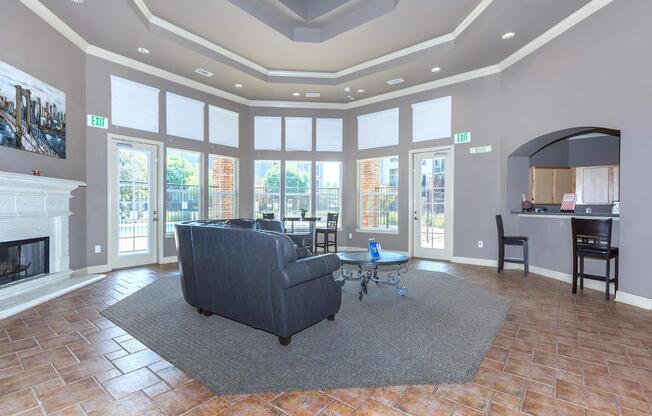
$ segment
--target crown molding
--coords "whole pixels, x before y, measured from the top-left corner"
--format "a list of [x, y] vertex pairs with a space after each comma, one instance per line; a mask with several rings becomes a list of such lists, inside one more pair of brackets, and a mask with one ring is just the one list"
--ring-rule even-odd
[[77, 33], [68, 25], [38, 0], [20, 0], [21, 3], [52, 26], [56, 30], [66, 38], [82, 50], [84, 51], [88, 48], [89, 43]]
[[[326, 109], [346, 110], [426, 91], [432, 90], [450, 85], [500, 73], [546, 44], [555, 38], [614, 1], [615, 0], [593, 0], [499, 63], [445, 78], [413, 86], [348, 103], [306, 102], [263, 100], [250, 100], [237, 95], [162, 69], [115, 53], [88, 43], [69, 26], [48, 9], [38, 0], [19, 0], [26, 6], [79, 48], [86, 53], [178, 84], [251, 107]], [[484, 0], [476, 9], [481, 6], [488, 7], [492, 0]], [[132, 0], [138, 2], [143, 0]]]
[[143, 0], [132, 0], [148, 23], [160, 28], [187, 41], [193, 42], [198, 45], [246, 67], [253, 70], [253, 74], [270, 81], [276, 78], [306, 78], [336, 80], [422, 51], [440, 45], [452, 42], [470, 26], [494, 0], [482, 0], [462, 21], [452, 32], [431, 39], [378, 57], [335, 72], [309, 71], [303, 71], [284, 69], [269, 69], [234, 52], [220, 46], [204, 38], [155, 15], [151, 12]]
[[576, 11], [542, 34], [505, 59], [499, 64], [501, 71], [506, 69], [546, 44], [569, 29], [576, 25], [596, 12], [611, 3], [614, 0], [593, 0], [584, 6]]

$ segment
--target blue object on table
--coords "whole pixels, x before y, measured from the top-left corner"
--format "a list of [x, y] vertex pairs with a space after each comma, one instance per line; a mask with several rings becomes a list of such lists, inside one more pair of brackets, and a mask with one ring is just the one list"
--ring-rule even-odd
[[369, 239], [368, 245], [369, 253], [372, 259], [377, 260], [375, 259], [380, 259], [382, 256], [382, 249], [380, 243], [376, 242], [375, 239], [371, 238], [373, 239]]

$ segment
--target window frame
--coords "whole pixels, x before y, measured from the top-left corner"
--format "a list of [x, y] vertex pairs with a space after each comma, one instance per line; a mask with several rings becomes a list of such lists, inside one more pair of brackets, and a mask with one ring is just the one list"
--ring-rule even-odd
[[[288, 194], [287, 189], [287, 166], [288, 162], [293, 163], [308, 163], [310, 166], [310, 178], [309, 189], [308, 194], [310, 202], [310, 208], [308, 211], [308, 216], [314, 216], [315, 210], [315, 205], [313, 200], [314, 190], [313, 182], [314, 172], [314, 160], [293, 160], [284, 160], [282, 166], [282, 187], [281, 191], [282, 195], [282, 202], [283, 200], [281, 215], [283, 217], [288, 217], [287, 208], [287, 198]], [[291, 194], [297, 196], [304, 196], [307, 194]]]
[[200, 220], [203, 215], [205, 202], [204, 199], [204, 195], [206, 179], [204, 156], [205, 152], [173, 147], [166, 147], [165, 150], [164, 170], [163, 179], [163, 202], [164, 206], [163, 225], [164, 238], [174, 238], [174, 232], [168, 232], [167, 227], [168, 223], [167, 218], [168, 208], [167, 173], [168, 153], [170, 150], [196, 154], [199, 155], [199, 175], [198, 179], [199, 195], [199, 214]]
[[[342, 231], [343, 217], [343, 169], [344, 162], [340, 160], [315, 160], [314, 163], [314, 171], [315, 185], [313, 190], [314, 196], [314, 215], [317, 216], [317, 199], [318, 195], [317, 178], [317, 164], [322, 163], [339, 163], [339, 185], [338, 194], [339, 204], [338, 231]], [[326, 218], [322, 218], [317, 224], [321, 226], [326, 224]]]
[[[253, 167], [253, 192], [252, 209], [254, 218], [258, 218], [259, 211], [257, 210], [256, 197], [258, 194], [256, 190], [257, 186], [256, 184], [257, 180], [256, 175], [256, 162], [265, 162], [278, 163], [279, 165], [279, 210], [279, 217], [282, 217], [284, 214], [284, 202], [283, 198], [284, 182], [284, 177], [283, 173], [284, 169], [284, 161], [281, 159], [254, 159], [252, 169]], [[263, 195], [276, 195], [274, 194], [267, 194], [267, 193]]]
[[[400, 234], [400, 157], [397, 155], [390, 155], [388, 156], [381, 156], [361, 159], [357, 159], [356, 164], [356, 173], [357, 181], [356, 179], [357, 193], [357, 215], [356, 232], [363, 233], [389, 234], [394, 235]], [[386, 159], [390, 160], [394, 158], [398, 160], [399, 166], [399, 173], [396, 196], [397, 200], [397, 208], [396, 212], [397, 216], [397, 221], [396, 230], [389, 230], [391, 229], [363, 227], [362, 224], [362, 195], [360, 183], [360, 164], [364, 161], [368, 161]]]
[[[210, 193], [212, 186], [209, 184], [210, 180], [209, 171], [211, 168], [210, 160], [212, 156], [224, 159], [227, 159], [232, 161], [234, 165], [233, 182], [233, 208], [234, 218], [238, 218], [239, 214], [239, 171], [240, 167], [239, 159], [236, 157], [229, 156], [208, 152], [206, 155], [206, 185], [207, 197], [206, 206], [207, 218], [210, 218], [211, 202], [211, 197]], [[227, 218], [219, 218], [223, 220]]]

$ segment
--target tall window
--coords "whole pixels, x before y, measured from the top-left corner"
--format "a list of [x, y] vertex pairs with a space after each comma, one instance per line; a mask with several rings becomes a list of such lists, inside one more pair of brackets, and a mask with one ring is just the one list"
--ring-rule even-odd
[[237, 159], [234, 158], [208, 154], [208, 215], [210, 219], [228, 219], [237, 217]]
[[312, 162], [308, 161], [285, 161], [285, 215], [289, 217], [295, 217], [300, 215], [301, 210], [305, 210], [308, 216], [312, 215], [311, 198], [311, 172]]
[[321, 218], [319, 225], [323, 227], [326, 223], [327, 213], [340, 213], [339, 224], [342, 225], [341, 210], [341, 194], [342, 172], [342, 162], [336, 161], [317, 161], [316, 166], [316, 216]]
[[360, 160], [358, 164], [359, 212], [358, 224], [360, 229], [387, 231], [398, 231], [398, 219], [399, 197], [398, 185], [399, 175], [399, 158], [395, 157], [390, 157]]
[[170, 233], [174, 232], [174, 224], [181, 221], [199, 220], [201, 213], [201, 193], [200, 189], [201, 165], [201, 154], [196, 152], [167, 148], [166, 167], [166, 232]]
[[255, 181], [254, 210], [256, 216], [261, 217], [263, 213], [273, 213], [276, 219], [280, 218], [281, 212], [280, 200], [281, 182], [281, 176], [280, 161], [275, 161], [255, 160]]

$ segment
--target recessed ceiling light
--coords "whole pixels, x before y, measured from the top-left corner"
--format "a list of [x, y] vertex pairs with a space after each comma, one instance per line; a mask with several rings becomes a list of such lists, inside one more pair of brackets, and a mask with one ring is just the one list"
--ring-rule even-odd
[[291, 95], [296, 96], [297, 96], [297, 97], [301, 95], [299, 92], [295, 92]]
[[194, 70], [194, 72], [200, 75], [207, 77], [211, 77], [215, 74], [203, 68], [198, 68]]
[[146, 55], [150, 53], [149, 49], [143, 47], [139, 47], [138, 50], [139, 53], [144, 54]]
[[394, 85], [399, 84], [405, 81], [404, 80], [403, 78], [396, 78], [388, 81], [387, 80], [387, 84], [390, 85]]
[[501, 36], [503, 40], [507, 40], [513, 38], [515, 36], [515, 32], [506, 32]]
[[361, 89], [363, 88], [359, 89], [356, 91], [359, 93], [364, 93], [365, 91], [365, 89]]
[[350, 100], [355, 100], [355, 97], [354, 97], [350, 95], [349, 95], [346, 97]]
[[238, 83], [237, 82], [234, 86], [236, 87], [234, 88], [242, 88], [243, 86], [242, 84]]
[[344, 90], [346, 92], [350, 92], [351, 90], [351, 88], [349, 87], [345, 87]]
[[71, 0], [73, 3], [80, 4], [84, 2], [84, 0]]
[[441, 71], [441, 68], [439, 67], [433, 67], [431, 70], [431, 72], [436, 73]]
[[316, 98], [320, 97], [320, 93], [318, 92], [306, 92], [305, 95], [305, 97], [310, 98]]

